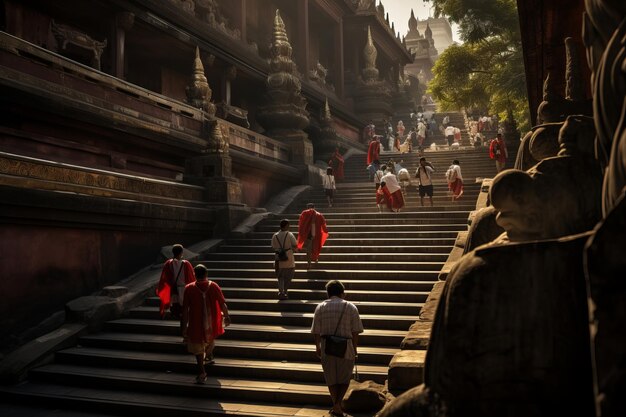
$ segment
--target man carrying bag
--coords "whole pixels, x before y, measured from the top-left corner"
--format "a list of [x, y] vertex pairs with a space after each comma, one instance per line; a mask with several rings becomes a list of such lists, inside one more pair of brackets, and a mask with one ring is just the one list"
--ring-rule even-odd
[[351, 380], [357, 354], [358, 334], [363, 332], [363, 327], [357, 307], [353, 304], [344, 300], [345, 294], [345, 289], [341, 281], [333, 280], [326, 283], [326, 290], [329, 298], [318, 305], [315, 311], [311, 331], [315, 336], [316, 354], [320, 357], [324, 375], [333, 403], [333, 408], [329, 411], [332, 416], [344, 416], [341, 404]]

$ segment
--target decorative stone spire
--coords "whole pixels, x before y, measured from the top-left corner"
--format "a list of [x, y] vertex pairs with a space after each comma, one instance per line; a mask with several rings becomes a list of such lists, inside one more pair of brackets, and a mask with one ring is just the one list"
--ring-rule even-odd
[[415, 17], [413, 9], [411, 9], [411, 16], [408, 23], [409, 29], [409, 31], [413, 32], [418, 30], [417, 28], [418, 22], [416, 18]]
[[260, 123], [268, 130], [301, 130], [309, 124], [308, 112], [306, 110], [306, 101], [301, 94], [301, 85], [296, 66], [292, 59], [292, 50], [283, 21], [278, 10], [275, 15], [270, 52], [271, 56], [269, 64], [270, 70], [266, 83], [267, 91], [267, 105], [261, 108], [258, 117]]
[[426, 40], [427, 39], [432, 39], [433, 37], [432, 31], [430, 27], [428, 21], [427, 24], [424, 34], [425, 33]]
[[392, 22], [391, 24], [391, 28], [394, 33], [396, 33], [395, 28], [395, 22]]
[[204, 67], [201, 60], [199, 48], [196, 47], [191, 84], [186, 89], [187, 98], [189, 103], [195, 107], [202, 109], [211, 116], [214, 116], [216, 111], [216, 106], [210, 102], [212, 95], [212, 90], [211, 90], [204, 72]]
[[386, 25], [389, 27], [390, 25], [389, 13], [387, 11], [385, 18]]
[[382, 5], [382, 1], [379, 1], [379, 5], [377, 6], [377, 10], [380, 16], [384, 19], [385, 13], [385, 9], [383, 3]]
[[363, 71], [363, 77], [365, 82], [378, 80], [379, 71], [376, 67], [377, 51], [372, 39], [371, 30], [370, 26], [368, 26], [367, 42], [363, 52], [364, 56], [365, 64], [365, 68]]
[[328, 100], [327, 96], [325, 99], [325, 103], [322, 115], [321, 120], [326, 122], [330, 122], [332, 121], [332, 117]]
[[565, 39], [566, 55], [566, 87], [565, 92], [566, 99], [574, 101], [585, 101], [585, 95], [582, 80], [580, 61], [578, 56], [577, 45], [573, 38], [569, 37]]

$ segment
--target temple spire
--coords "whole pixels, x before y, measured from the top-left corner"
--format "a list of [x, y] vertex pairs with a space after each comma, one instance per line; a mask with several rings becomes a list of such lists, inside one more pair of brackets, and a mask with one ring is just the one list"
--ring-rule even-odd
[[417, 31], [418, 22], [416, 18], [415, 17], [413, 9], [411, 9], [411, 16], [408, 23], [409, 29], [410, 32]]
[[212, 91], [206, 78], [203, 64], [200, 55], [199, 47], [196, 47], [195, 53], [195, 57], [193, 65], [193, 71], [190, 85], [186, 87], [186, 94], [189, 103], [195, 107], [203, 110], [212, 116], [215, 116], [216, 108], [214, 104], [210, 102], [212, 95]]

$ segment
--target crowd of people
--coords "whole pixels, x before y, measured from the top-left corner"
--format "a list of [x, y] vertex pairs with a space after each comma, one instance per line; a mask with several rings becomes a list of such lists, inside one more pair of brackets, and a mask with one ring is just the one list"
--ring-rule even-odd
[[[207, 379], [206, 366], [214, 363], [215, 340], [222, 335], [231, 322], [225, 298], [219, 285], [208, 278], [208, 269], [202, 264], [195, 266], [183, 258], [184, 248], [178, 244], [172, 247], [172, 258], [165, 262], [156, 291], [160, 299], [160, 313], [163, 318], [169, 310], [169, 316], [179, 321], [179, 333], [190, 354], [195, 356], [197, 367], [196, 383], [203, 384]], [[351, 380], [357, 354], [358, 336], [364, 329], [356, 306], [345, 300], [345, 288], [341, 282], [332, 279], [326, 286], [328, 299], [320, 303], [315, 310], [311, 330], [333, 405], [330, 415], [343, 416], [341, 403]], [[397, 213], [403, 209], [412, 179], [416, 180], [421, 206], [433, 206], [436, 167], [422, 155], [412, 176], [403, 159], [381, 163], [382, 147], [379, 136], [372, 133], [367, 155], [368, 170], [375, 185], [375, 201], [379, 212], [386, 210]], [[317, 267], [322, 249], [329, 236], [325, 217], [310, 202], [299, 216], [297, 238], [290, 230], [290, 220], [282, 219], [279, 230], [273, 234], [270, 243], [275, 255], [275, 269], [279, 300], [289, 299], [289, 289], [296, 270], [295, 252], [306, 252], [306, 270]], [[328, 163], [328, 167], [322, 181], [329, 207], [333, 206], [336, 182], [344, 179], [344, 159], [338, 147]], [[450, 199], [456, 203], [463, 195], [463, 177], [459, 160], [455, 159], [443, 175], [447, 181]], [[508, 155], [502, 134], [498, 134], [489, 144], [489, 156], [495, 160], [498, 172], [503, 169]], [[408, 136], [410, 149], [414, 139], [419, 147], [427, 137], [426, 121], [420, 120]], [[405, 126], [399, 121], [395, 138], [404, 134]], [[402, 151], [404, 144], [396, 141], [393, 146]], [[452, 142], [457, 142], [456, 131], [452, 130]], [[453, 126], [447, 125], [446, 132]], [[374, 131], [373, 125], [367, 129]]]

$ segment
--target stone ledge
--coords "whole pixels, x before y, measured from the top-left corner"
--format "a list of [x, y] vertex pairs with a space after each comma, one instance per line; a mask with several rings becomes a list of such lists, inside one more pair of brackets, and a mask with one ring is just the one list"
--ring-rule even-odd
[[389, 366], [388, 379], [389, 391], [393, 393], [398, 393], [410, 389], [423, 383], [423, 373], [426, 355], [426, 351], [422, 350], [405, 350], [396, 354], [392, 359]]
[[400, 346], [401, 350], [425, 350], [428, 346], [429, 343], [432, 325], [432, 321], [426, 320], [418, 320], [410, 327], [408, 332]]
[[87, 326], [79, 323], [68, 323], [55, 330], [33, 340], [10, 353], [0, 363], [0, 382], [5, 383], [17, 383], [25, 377], [28, 371], [37, 365], [48, 356], [61, 349], [75, 345], [79, 336], [86, 332]]
[[493, 179], [487, 178], [482, 180], [481, 191], [478, 196], [476, 204], [476, 210], [486, 207], [490, 205], [489, 194], [490, 189]]
[[454, 266], [463, 255], [466, 241], [468, 237], [468, 231], [464, 231], [458, 233], [454, 246], [440, 272], [438, 277], [440, 281], [445, 281], [449, 273]]
[[433, 322], [435, 316], [438, 304], [444, 289], [445, 283], [444, 281], [439, 281], [434, 284], [433, 288], [420, 312], [420, 316], [419, 317], [420, 321], [426, 321]]

